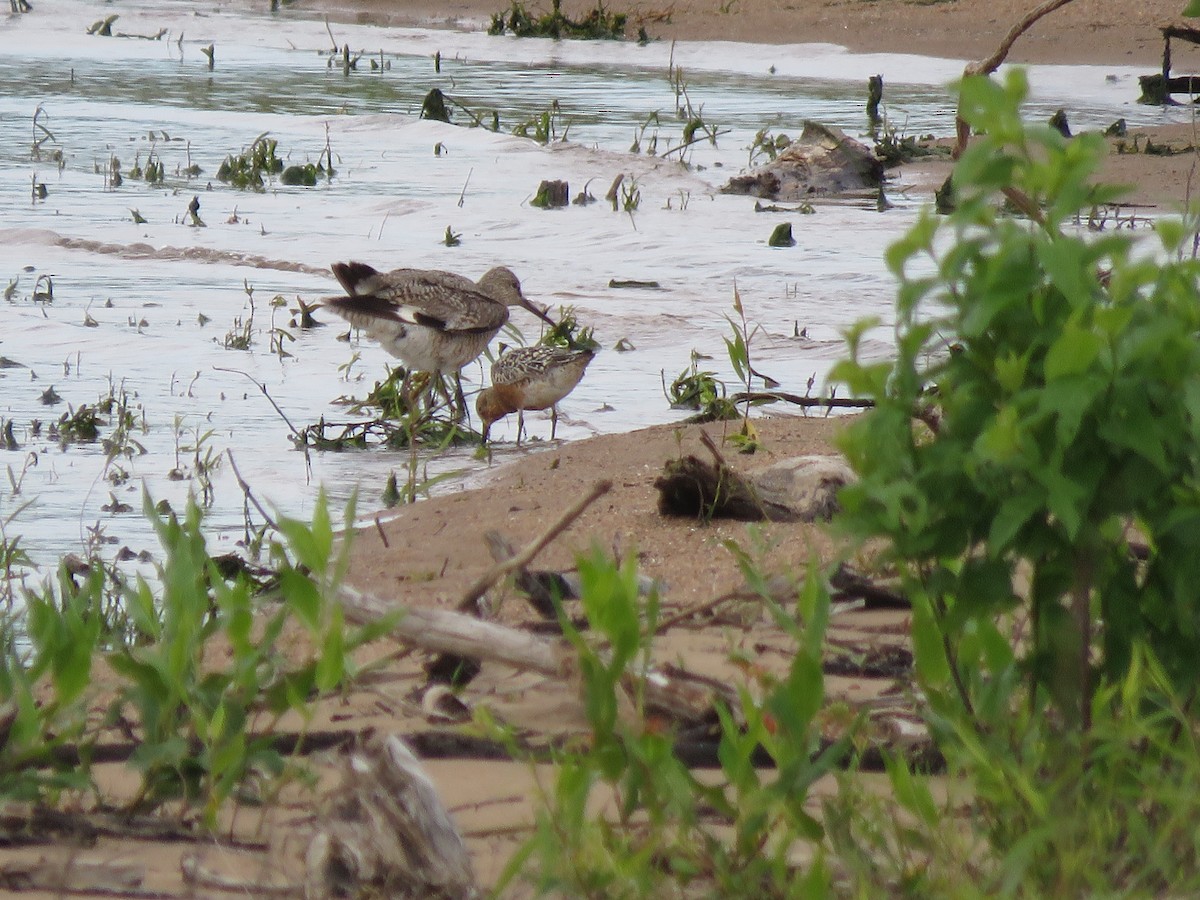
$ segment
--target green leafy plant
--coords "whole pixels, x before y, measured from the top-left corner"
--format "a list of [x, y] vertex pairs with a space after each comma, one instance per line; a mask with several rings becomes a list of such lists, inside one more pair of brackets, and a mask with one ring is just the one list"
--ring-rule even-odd
[[537, 343], [546, 346], [559, 346], [571, 349], [584, 349], [599, 350], [601, 345], [594, 337], [592, 326], [580, 325], [575, 306], [560, 307], [555, 326], [546, 331]]
[[244, 316], [240, 314], [235, 316], [230, 329], [223, 338], [223, 345], [225, 349], [247, 351], [252, 348], [254, 341], [254, 322], [255, 306], [252, 286], [245, 279], [244, 284], [244, 290], [246, 294], [249, 313]]
[[737, 406], [728, 398], [725, 383], [716, 378], [716, 372], [699, 370], [699, 354], [693, 350], [690, 368], [683, 371], [667, 386], [663, 375], [664, 394], [673, 409], [694, 409], [699, 413], [690, 420], [703, 422], [739, 418]]
[[951, 147], [937, 144], [932, 134], [921, 137], [906, 134], [904, 128], [898, 128], [885, 116], [882, 121], [882, 128], [875, 135], [874, 153], [889, 168], [918, 159], [935, 157], [948, 158], [951, 152]]
[[791, 139], [785, 134], [772, 134], [768, 128], [763, 128], [756, 133], [753, 141], [749, 148], [749, 156], [748, 163], [752, 168], [764, 159], [769, 162], [775, 160], [779, 153], [791, 145]]
[[[378, 635], [381, 628], [347, 629], [339, 604], [328, 602], [346, 569], [346, 550], [335, 554], [333, 526], [324, 497], [319, 498], [311, 525], [282, 517], [277, 524], [286, 542], [273, 545], [281, 604], [259, 620], [252, 584], [242, 575], [226, 580], [207, 552], [199, 506], [190, 501], [182, 520], [159, 512], [147, 494], [143, 510], [157, 532], [165, 558], [158, 572], [161, 594], [140, 575], [123, 596], [134, 635], [108, 655], [108, 663], [124, 682], [110, 708], [109, 719], [136, 729], [140, 742], [129, 763], [141, 773], [142, 785], [132, 807], [145, 808], [176, 800], [199, 807], [205, 823], [211, 827], [220, 808], [233, 797], [260, 797], [285, 774], [287, 764], [271, 740], [280, 717], [291, 711], [307, 720], [307, 705], [314, 696], [338, 688], [354, 671], [348, 653], [359, 644]], [[284, 629], [296, 622], [309, 640], [309, 655], [294, 662], [275, 646]], [[227, 662], [215, 662], [210, 649], [218, 639], [230, 649]]]
[[100, 594], [100, 576], [95, 572], [78, 585], [61, 565], [57, 573], [60, 601], [56, 603], [51, 591], [27, 596], [23, 621], [7, 611], [0, 616], [0, 739], [0, 801], [48, 802], [65, 790], [84, 791], [92, 785], [88, 767], [74, 764], [69, 755], [58, 751], [79, 745], [84, 736], [87, 721], [84, 694], [89, 684], [93, 658], [98, 649], [102, 620], [94, 613]]
[[751, 425], [749, 416], [751, 404], [749, 396], [755, 372], [751, 363], [750, 349], [752, 336], [748, 326], [740, 294], [735, 283], [733, 308], [739, 319], [726, 318], [730, 326], [732, 336], [724, 338], [729, 359], [736, 375], [745, 388], [746, 398], [743, 403], [742, 426], [738, 433], [729, 437], [741, 452], [752, 453], [758, 449], [759, 445], [756, 432]]
[[[841, 493], [845, 525], [862, 537], [884, 538], [912, 601], [915, 659], [935, 735], [949, 760], [971, 776], [979, 822], [1007, 886], [1074, 895], [1150, 885], [1149, 893], [1180, 893], [1176, 881], [1167, 858], [1195, 859], [1195, 841], [1178, 824], [1192, 809], [1154, 789], [1162, 773], [1193, 771], [1200, 611], [1192, 585], [1200, 578], [1200, 344], [1200, 307], [1194, 301], [1200, 263], [1185, 254], [1196, 223], [1159, 219], [1152, 249], [1130, 232], [1093, 234], [1074, 226], [1078, 210], [1113, 199], [1115, 192], [1090, 181], [1105, 147], [1100, 135], [1064, 136], [1046, 125], [1026, 125], [1019, 114], [1027, 83], [1019, 71], [1000, 84], [981, 77], [963, 81], [959, 112], [977, 135], [953, 171], [955, 210], [942, 221], [929, 212], [886, 255], [898, 282], [895, 361], [875, 364], [858, 358], [865, 322], [848, 333], [851, 356], [834, 374], [877, 406], [848, 429], [842, 445], [861, 480]], [[1096, 811], [1066, 824], [1062, 808], [1068, 797], [1085, 798]]]
[[[828, 888], [829, 873], [819, 861], [801, 869], [792, 857], [797, 842], [819, 842], [823, 829], [804, 808], [811, 786], [846, 748], [838, 744], [819, 754], [820, 735], [813, 722], [824, 698], [820, 657], [829, 605], [816, 577], [809, 578], [798, 609], [806, 628], [764, 596], [780, 626], [796, 639], [796, 652], [787, 674], [777, 679], [762, 677], [760, 702], [741, 689], [736, 708], [719, 707], [719, 777], [700, 779], [673, 752], [674, 733], [668, 728], [646, 726], [650, 712], [641, 674], [649, 667], [658, 608], [656, 594], [639, 599], [636, 566], [631, 558], [618, 565], [596, 550], [578, 560], [584, 611], [596, 639], [586, 639], [561, 615], [565, 633], [576, 651], [590, 735], [585, 749], [561, 751], [556, 757], [554, 788], [543, 792], [534, 834], [509, 864], [498, 889], [502, 891], [520, 874], [541, 894], [598, 897], [715, 895], [776, 897], [819, 895]], [[765, 752], [777, 770], [764, 779], [754, 759]]]
[[[386, 379], [376, 382], [365, 398], [343, 398], [339, 400], [354, 413], [376, 413], [370, 420], [345, 424], [321, 422], [309, 426], [300, 433], [298, 442], [323, 449], [348, 449], [383, 444], [393, 449], [410, 449], [422, 444], [440, 450], [456, 445], [481, 442], [481, 436], [463, 423], [457, 414], [457, 400], [450, 399], [452, 386], [441, 374], [415, 373], [401, 367], [389, 368]], [[441, 400], [435, 400], [435, 394], [440, 394]], [[431, 384], [430, 378], [439, 379]]]
[[549, 107], [524, 122], [513, 127], [512, 132], [514, 136], [530, 138], [541, 144], [545, 144], [559, 140], [565, 141], [570, 127], [569, 123], [564, 123], [561, 108], [558, 101], [554, 100]]

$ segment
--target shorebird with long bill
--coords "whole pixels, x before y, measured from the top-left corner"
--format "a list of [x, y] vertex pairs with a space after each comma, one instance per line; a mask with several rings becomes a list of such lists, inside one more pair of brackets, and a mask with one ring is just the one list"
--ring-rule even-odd
[[326, 299], [323, 304], [374, 339], [411, 370], [455, 377], [460, 411], [465, 408], [459, 376], [460, 369], [478, 357], [509, 318], [509, 306], [521, 306], [552, 326], [556, 323], [524, 296], [517, 276], [506, 267], [492, 268], [476, 282], [452, 272], [403, 268], [382, 272], [362, 262], [334, 263], [331, 270], [347, 294]]
[[505, 351], [491, 366], [492, 386], [481, 391], [475, 405], [483, 424], [483, 440], [486, 444], [491, 424], [514, 411], [518, 413], [518, 445], [523, 428], [523, 411], [551, 409], [551, 441], [555, 437], [557, 422], [557, 403], [576, 387], [594, 356], [593, 350], [545, 346], [530, 346]]

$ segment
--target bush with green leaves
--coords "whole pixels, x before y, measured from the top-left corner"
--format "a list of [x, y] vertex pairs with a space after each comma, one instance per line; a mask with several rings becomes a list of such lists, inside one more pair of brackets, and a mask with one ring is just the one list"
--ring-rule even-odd
[[[1189, 252], [1196, 222], [1162, 217], [1151, 232], [1086, 232], [1076, 214], [1117, 194], [1091, 182], [1106, 145], [1098, 134], [1070, 138], [1020, 118], [1026, 80], [1016, 71], [1001, 83], [976, 76], [961, 84], [960, 112], [977, 134], [953, 171], [954, 212], [941, 219], [929, 211], [886, 255], [899, 284], [895, 329], [897, 357], [888, 363], [861, 362], [857, 351], [868, 322], [849, 333], [851, 356], [834, 375], [877, 406], [849, 428], [841, 445], [862, 480], [842, 493], [843, 523], [861, 538], [883, 538], [912, 598], [916, 664], [935, 731], [950, 759], [970, 773], [994, 846], [1022, 877], [1065, 894], [1136, 883], [1121, 867], [1136, 857], [1151, 865], [1160, 824], [1179, 820], [1158, 785], [1164, 776], [1199, 770], [1192, 737], [1200, 672], [1200, 264]], [[1064, 800], [1106, 805], [1095, 817], [1119, 828], [1064, 827]], [[1147, 764], [1122, 771], [1109, 763], [1134, 760], [1137, 745], [1147, 751]], [[1183, 840], [1193, 871], [1200, 863], [1195, 840]], [[1177, 888], [1165, 870], [1144, 883]]]

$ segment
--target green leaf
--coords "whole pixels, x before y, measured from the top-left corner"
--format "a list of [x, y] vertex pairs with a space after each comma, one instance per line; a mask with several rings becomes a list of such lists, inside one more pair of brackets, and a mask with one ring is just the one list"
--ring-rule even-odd
[[930, 687], [936, 688], [945, 684], [951, 678], [942, 631], [931, 609], [928, 596], [915, 586], [908, 591], [913, 600], [912, 636], [915, 667], [923, 683]]
[[1061, 378], [1083, 373], [1096, 361], [1104, 345], [1102, 338], [1093, 332], [1074, 325], [1068, 325], [1050, 347], [1045, 360], [1044, 371], [1046, 382], [1052, 382]]
[[1182, 15], [1186, 17], [1200, 17], [1200, 0], [1190, 0]]
[[280, 589], [284, 601], [293, 611], [310, 632], [315, 634], [320, 629], [323, 600], [319, 590], [309, 577], [292, 568], [284, 568], [279, 571]]
[[935, 828], [940, 825], [940, 818], [937, 807], [928, 786], [914, 779], [906, 762], [890, 753], [884, 753], [885, 768], [896, 799], [904, 809], [913, 814], [928, 827]]
[[1001, 505], [992, 521], [988, 536], [989, 551], [996, 556], [1003, 553], [1021, 528], [1030, 520], [1043, 503], [1037, 494], [1027, 490], [1008, 497]]
[[319, 691], [326, 692], [333, 690], [342, 682], [346, 672], [345, 641], [345, 633], [341, 606], [335, 605], [332, 609], [331, 621], [323, 642], [321, 656], [317, 663], [315, 674], [316, 684]]

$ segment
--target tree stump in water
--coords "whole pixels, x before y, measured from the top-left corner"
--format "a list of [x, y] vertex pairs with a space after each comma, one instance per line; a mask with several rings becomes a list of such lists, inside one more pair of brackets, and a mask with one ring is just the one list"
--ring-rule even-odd
[[532, 206], [547, 209], [565, 207], [569, 205], [569, 187], [567, 181], [559, 181], [543, 180], [539, 185], [536, 195], [530, 202]]
[[721, 189], [721, 193], [750, 195], [777, 201], [796, 202], [817, 196], [876, 191], [883, 182], [884, 166], [871, 149], [834, 129], [809, 121], [798, 139], [785, 148], [776, 159], [746, 175], [734, 177]]
[[437, 88], [433, 88], [428, 92], [423, 101], [420, 118], [450, 123], [450, 117], [445, 100], [445, 95]]

